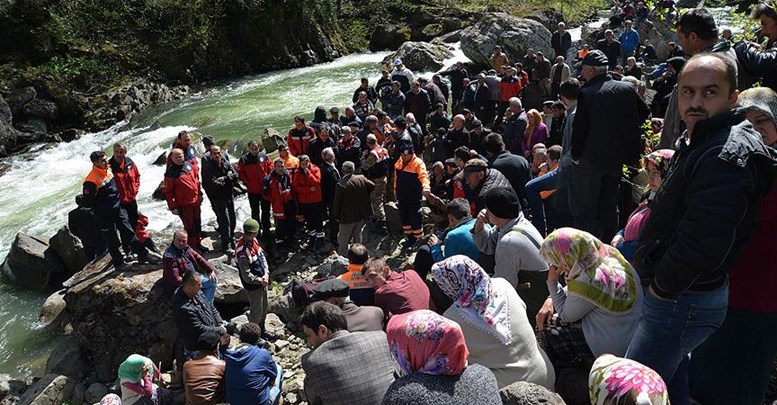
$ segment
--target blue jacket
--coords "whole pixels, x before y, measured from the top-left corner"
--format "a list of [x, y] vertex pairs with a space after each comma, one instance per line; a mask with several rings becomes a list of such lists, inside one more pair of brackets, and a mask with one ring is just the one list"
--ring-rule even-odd
[[242, 344], [234, 350], [227, 350], [225, 356], [225, 386], [227, 402], [231, 404], [270, 404], [270, 389], [277, 376], [276, 364], [268, 351], [262, 348], [252, 345]]
[[448, 231], [444, 239], [445, 251], [444, 256], [440, 245], [438, 244], [431, 247], [431, 252], [434, 262], [439, 262], [452, 256], [461, 254], [467, 256], [473, 260], [477, 261], [479, 253], [473, 239], [471, 231], [475, 223], [475, 219], [471, 219], [458, 225], [453, 229]]
[[621, 35], [620, 39], [622, 54], [630, 56], [637, 48], [640, 42], [639, 35], [636, 30], [632, 30], [628, 32], [624, 31]]

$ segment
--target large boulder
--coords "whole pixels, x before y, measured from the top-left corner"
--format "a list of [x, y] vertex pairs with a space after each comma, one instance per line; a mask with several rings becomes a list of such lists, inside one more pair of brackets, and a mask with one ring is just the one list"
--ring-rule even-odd
[[81, 241], [74, 235], [70, 232], [67, 226], [62, 226], [55, 235], [50, 238], [49, 243], [50, 247], [57, 253], [71, 274], [81, 271], [88, 262], [85, 255]]
[[540, 51], [547, 55], [552, 55], [552, 49], [550, 44], [551, 32], [542, 23], [529, 19], [516, 17], [502, 12], [497, 13], [488, 13], [477, 23], [461, 31], [461, 49], [467, 57], [477, 64], [488, 65], [488, 60], [493, 51], [494, 45], [499, 45], [512, 61], [524, 55], [527, 49], [531, 48], [535, 51]]
[[0, 374], [0, 404], [5, 405], [16, 404], [18, 403], [23, 392], [27, 389], [28, 385], [26, 382], [12, 378], [9, 374]]
[[19, 132], [13, 125], [13, 115], [10, 107], [1, 94], [0, 95], [0, 155], [5, 155], [10, 150], [16, 146], [17, 138]]
[[238, 270], [237, 268], [224, 264], [218, 264], [216, 266], [218, 273], [218, 285], [214, 302], [217, 304], [225, 304], [248, 303], [248, 298], [246, 293], [242, 286]]
[[109, 254], [101, 259], [91, 263], [64, 284], [69, 287], [65, 297], [73, 331], [98, 381], [106, 382], [115, 380], [119, 366], [129, 354], [136, 353], [147, 355], [156, 363], [161, 361], [164, 367], [170, 367], [177, 333], [173, 322], [169, 297], [164, 294], [161, 280], [162, 270], [140, 272], [133, 270], [129, 273], [120, 272], [111, 267]]
[[12, 245], [9, 253], [3, 264], [3, 271], [9, 278], [13, 282], [18, 285], [29, 288], [41, 290], [45, 289], [49, 285], [50, 275], [46, 268], [45, 257], [45, 252], [48, 247], [48, 241], [44, 238], [18, 233]]
[[56, 104], [50, 101], [38, 98], [35, 98], [22, 107], [22, 112], [26, 115], [43, 119], [49, 121], [58, 118], [59, 110]]
[[6, 100], [13, 114], [19, 114], [22, 110], [25, 105], [37, 97], [37, 93], [34, 87], [28, 86], [16, 90], [9, 95]]
[[433, 44], [426, 42], [413, 42], [409, 41], [402, 44], [398, 50], [384, 58], [383, 64], [388, 65], [396, 59], [401, 59], [404, 65], [415, 72], [434, 72], [439, 70], [444, 67], [444, 61], [449, 58], [453, 57], [453, 53], [444, 45]]
[[75, 381], [79, 381], [91, 371], [87, 360], [77, 341], [71, 337], [64, 337], [52, 351], [46, 363], [46, 373], [62, 375], [73, 378]]
[[[54, 293], [47, 298], [43, 304], [39, 313], [38, 322], [41, 328], [52, 330], [58, 330], [66, 316], [65, 308], [67, 303], [64, 301], [64, 297], [66, 290], [62, 289]], [[66, 374], [64, 373], [56, 373], [59, 374]]]
[[500, 395], [503, 405], [565, 405], [564, 400], [557, 394], [542, 386], [533, 383], [518, 381], [505, 387], [500, 390]]
[[22, 396], [20, 402], [21, 405], [60, 405], [71, 398], [74, 382], [69, 380], [68, 377], [54, 374], [48, 374], [31, 386]]
[[410, 40], [412, 32], [410, 28], [406, 26], [398, 26], [386, 24], [378, 24], [375, 28], [370, 39], [369, 45], [369, 49], [374, 52], [399, 48], [404, 42]]

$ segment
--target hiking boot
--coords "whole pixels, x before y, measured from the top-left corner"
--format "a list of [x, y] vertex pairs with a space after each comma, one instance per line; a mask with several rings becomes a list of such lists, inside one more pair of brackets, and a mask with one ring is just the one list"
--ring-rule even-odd
[[132, 252], [128, 252], [124, 255], [123, 259], [125, 263], [129, 263], [138, 260], [137, 256], [133, 253]]
[[212, 250], [201, 244], [196, 247], [196, 249], [202, 254], [206, 254], [210, 252]]
[[235, 253], [235, 251], [233, 248], [229, 247], [223, 251], [229, 257], [234, 257]]

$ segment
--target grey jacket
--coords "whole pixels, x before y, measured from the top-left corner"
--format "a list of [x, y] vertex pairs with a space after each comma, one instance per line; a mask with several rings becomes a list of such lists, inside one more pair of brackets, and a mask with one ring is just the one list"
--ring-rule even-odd
[[343, 330], [335, 333], [325, 342], [302, 357], [302, 366], [305, 372], [304, 387], [308, 403], [312, 405], [352, 405], [379, 404], [390, 385], [395, 381], [396, 372], [396, 364], [390, 353], [386, 334], [382, 331], [353, 333]]
[[414, 373], [401, 378], [393, 383], [384, 396], [382, 404], [387, 405], [421, 404], [428, 405], [502, 405], [496, 378], [489, 369], [479, 364], [470, 364], [460, 376], [432, 375], [421, 373]]

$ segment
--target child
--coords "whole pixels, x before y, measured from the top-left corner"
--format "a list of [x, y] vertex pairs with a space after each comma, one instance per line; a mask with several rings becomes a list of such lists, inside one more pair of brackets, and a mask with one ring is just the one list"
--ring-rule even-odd
[[156, 253], [160, 253], [154, 242], [150, 237], [148, 232], [145, 227], [149, 224], [148, 217], [141, 213], [138, 213], [138, 219], [136, 225], [136, 236], [139, 242], [148, 249]]

